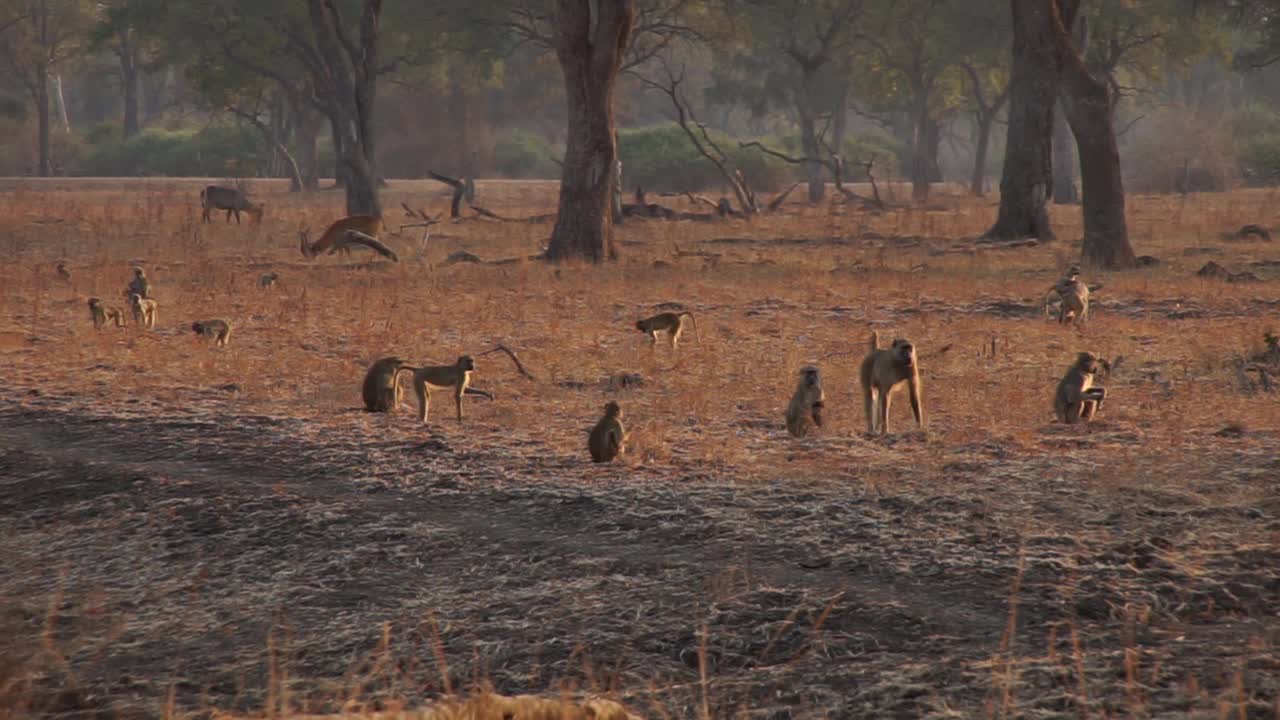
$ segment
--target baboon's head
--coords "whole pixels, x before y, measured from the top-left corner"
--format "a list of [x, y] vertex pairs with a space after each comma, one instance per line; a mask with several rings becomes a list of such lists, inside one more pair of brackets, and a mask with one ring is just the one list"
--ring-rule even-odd
[[101, 304], [100, 298], [92, 297], [87, 300], [88, 307], [92, 309], [99, 307]]
[[465, 355], [459, 357], [456, 363], [457, 367], [461, 370], [470, 372], [475, 370], [475, 364], [473, 358], [470, 356]]
[[894, 355], [896, 362], [903, 367], [909, 369], [914, 369], [916, 365], [916, 353], [911, 342], [902, 338], [897, 338], [892, 342], [891, 351]]
[[604, 405], [604, 410], [606, 417], [615, 418], [619, 418], [623, 415], [619, 404], [615, 401], [610, 401]]
[[204, 328], [203, 323], [197, 321], [193, 323], [191, 327], [194, 332], [198, 334], [203, 334]]
[[1086, 351], [1078, 354], [1076, 366], [1079, 370], [1087, 374], [1097, 374], [1099, 367], [1099, 358], [1095, 353]]
[[640, 320], [636, 322], [636, 326], [637, 330], [639, 330], [643, 332], [647, 332], [646, 324], [644, 320]]
[[140, 278], [140, 279], [145, 277], [145, 273], [143, 268], [139, 267], [134, 267], [133, 271], [135, 278]]
[[806, 387], [813, 387], [819, 385], [820, 377], [819, 369], [811, 365], [802, 367], [799, 373], [802, 377], [802, 385]]

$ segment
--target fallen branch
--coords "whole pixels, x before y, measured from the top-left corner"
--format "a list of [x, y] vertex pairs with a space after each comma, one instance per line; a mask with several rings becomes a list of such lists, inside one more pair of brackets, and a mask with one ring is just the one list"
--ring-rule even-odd
[[450, 218], [459, 218], [462, 200], [469, 195], [472, 200], [474, 197], [474, 184], [466, 182], [462, 180], [439, 174], [433, 171], [428, 171], [428, 176], [432, 179], [448, 185], [453, 188], [453, 192], [451, 200], [450, 213]]
[[508, 355], [515, 365], [520, 374], [530, 380], [537, 380], [525, 367], [515, 352], [503, 344], [497, 344], [491, 349], [477, 354], [475, 357], [480, 357], [500, 351]]
[[785, 201], [788, 196], [793, 192], [795, 188], [802, 184], [799, 182], [795, 182], [789, 187], [768, 203], [767, 207], [768, 211], [773, 212], [777, 210]]

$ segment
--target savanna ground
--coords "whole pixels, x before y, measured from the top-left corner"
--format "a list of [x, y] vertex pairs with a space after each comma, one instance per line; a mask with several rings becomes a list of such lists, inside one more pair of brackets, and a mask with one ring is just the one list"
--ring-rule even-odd
[[[1064, 329], [1041, 316], [1043, 292], [1076, 257], [1079, 208], [1054, 208], [1059, 242], [996, 250], [973, 242], [994, 218], [994, 201], [941, 194], [932, 204], [873, 213], [854, 205], [791, 206], [753, 222], [630, 220], [620, 232], [621, 261], [601, 267], [446, 263], [459, 250], [493, 261], [538, 253], [551, 225], [474, 219], [435, 226], [423, 253], [421, 228], [388, 235], [400, 264], [299, 256], [298, 227], [316, 232], [341, 214], [340, 193], [289, 196], [278, 183], [252, 185], [268, 206], [263, 224], [200, 224], [196, 181], [8, 181], [0, 197], [0, 247], [6, 259], [0, 302], [0, 716], [141, 717], [398, 709], [476, 687], [512, 692], [605, 694], [650, 717], [1280, 717], [1280, 408], [1275, 395], [1245, 385], [1237, 368], [1280, 328], [1280, 244], [1224, 238], [1245, 222], [1275, 225], [1276, 192], [1130, 198], [1134, 247], [1163, 261], [1154, 269], [1087, 276], [1103, 284], [1084, 330]], [[481, 357], [475, 383], [499, 397], [467, 401], [464, 425], [438, 400], [425, 428], [408, 411], [382, 416], [360, 411], [359, 385], [367, 364], [383, 354], [442, 364], [502, 342], [516, 349], [538, 380], [522, 379], [503, 355]], [[866, 437], [856, 372], [870, 330], [910, 337], [920, 350], [929, 428], [917, 433], [899, 397], [887, 440]], [[1053, 386], [1080, 349], [1126, 359], [1105, 383], [1111, 393], [1096, 423], [1068, 427], [1050, 422]], [[84, 301], [94, 295], [116, 304], [134, 263], [146, 266], [160, 305], [157, 329], [93, 330]], [[828, 423], [815, 438], [790, 439], [781, 421], [799, 367], [813, 361], [823, 369]], [[600, 467], [585, 461], [585, 433], [609, 398], [622, 403], [633, 441], [624, 462]], [[554, 183], [481, 182], [478, 203], [511, 218], [554, 211]], [[695, 313], [701, 340], [650, 352], [633, 321], [673, 302]], [[448, 203], [438, 184], [393, 181], [384, 198], [391, 230], [401, 225], [400, 201], [438, 213]], [[190, 335], [190, 321], [220, 315], [236, 323], [230, 346], [218, 350]], [[1209, 258], [1261, 280], [1231, 284], [1194, 277]], [[277, 288], [256, 287], [267, 271], [281, 274]]]

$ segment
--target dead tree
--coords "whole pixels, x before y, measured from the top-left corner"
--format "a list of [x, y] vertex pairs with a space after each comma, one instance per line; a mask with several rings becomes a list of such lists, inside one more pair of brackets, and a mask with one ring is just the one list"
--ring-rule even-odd
[[450, 209], [450, 218], [460, 218], [461, 206], [464, 199], [471, 203], [474, 199], [474, 182], [470, 180], [463, 180], [439, 174], [433, 171], [428, 171], [428, 177], [445, 184], [453, 188]]
[[705, 125], [698, 121], [679, 87], [684, 80], [683, 69], [678, 77], [664, 62], [662, 70], [666, 77], [665, 83], [641, 76], [641, 82], [667, 96], [675, 109], [676, 121], [699, 153], [714, 165], [729, 186], [733, 189], [746, 218], [759, 213], [754, 194], [747, 185], [742, 173], [736, 168], [731, 168], [732, 162], [711, 136]]
[[[884, 207], [873, 177], [871, 179], [874, 195], [873, 199], [865, 198], [850, 190], [844, 186], [843, 175], [845, 163], [838, 154], [831, 152], [828, 159], [792, 156], [770, 148], [757, 141], [739, 142], [739, 147], [745, 149], [752, 148], [770, 156], [780, 159], [790, 164], [805, 165], [816, 163], [824, 167], [833, 174], [837, 190], [847, 199], [859, 201], [865, 205], [879, 209]], [[869, 178], [875, 160], [864, 162], [860, 162], [867, 170]], [[820, 138], [818, 141], [826, 150], [831, 151]]]

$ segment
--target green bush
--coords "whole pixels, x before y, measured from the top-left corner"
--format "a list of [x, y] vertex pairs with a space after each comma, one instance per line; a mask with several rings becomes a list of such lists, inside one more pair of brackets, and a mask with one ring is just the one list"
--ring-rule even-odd
[[1258, 186], [1280, 185], [1280, 132], [1273, 132], [1237, 141], [1236, 149], [1241, 175], [1248, 184]]
[[257, 165], [270, 157], [265, 141], [257, 131], [251, 128], [231, 125], [211, 125], [202, 129], [172, 130], [148, 129], [127, 140], [121, 140], [116, 133], [96, 128], [91, 135], [95, 141], [88, 154], [86, 169], [90, 174], [108, 176], [221, 176], [234, 169], [234, 174], [253, 176], [263, 169]]
[[561, 172], [552, 159], [562, 154], [555, 151], [543, 137], [532, 132], [517, 130], [506, 135], [496, 142], [493, 152], [493, 169], [500, 175], [510, 178], [557, 178]]
[[[623, 164], [624, 186], [629, 189], [639, 186], [647, 189], [682, 192], [723, 186], [723, 179], [714, 165], [699, 153], [680, 127], [674, 124], [667, 124], [619, 131], [619, 151]], [[794, 170], [783, 161], [765, 156], [757, 151], [739, 149], [736, 141], [713, 130], [712, 136], [736, 167], [740, 169], [753, 189], [765, 191], [775, 190], [794, 177]]]

